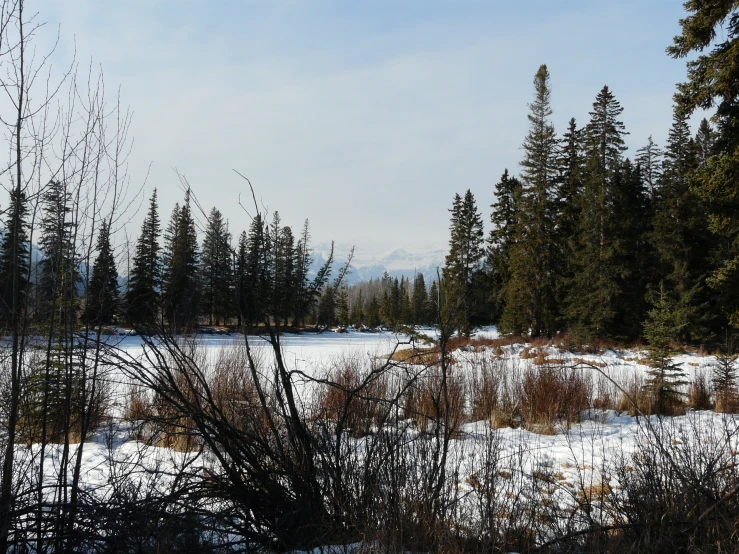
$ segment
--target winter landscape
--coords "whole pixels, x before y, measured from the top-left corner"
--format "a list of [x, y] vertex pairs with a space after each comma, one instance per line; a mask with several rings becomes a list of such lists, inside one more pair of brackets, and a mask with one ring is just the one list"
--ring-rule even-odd
[[608, 553], [739, 552], [739, 71], [739, 2], [706, 1], [595, 3], [474, 2], [340, 3], [133, 3], [0, 0], [0, 118], [7, 155], [0, 169], [0, 398], [0, 553]]

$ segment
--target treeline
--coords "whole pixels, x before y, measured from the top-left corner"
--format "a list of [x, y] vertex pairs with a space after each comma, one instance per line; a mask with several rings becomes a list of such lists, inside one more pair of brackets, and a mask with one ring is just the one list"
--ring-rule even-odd
[[[78, 223], [70, 216], [75, 206], [71, 190], [59, 180], [51, 180], [40, 194], [40, 260], [31, 260], [29, 208], [25, 195], [12, 192], [0, 254], [0, 291], [3, 301], [0, 307], [0, 318], [6, 328], [11, 324], [12, 292], [16, 281], [28, 322], [52, 334], [64, 326], [72, 328], [127, 324], [141, 330], [152, 329], [163, 323], [177, 331], [191, 330], [199, 324], [220, 325], [258, 325], [268, 310], [275, 323], [296, 325], [319, 320], [318, 297], [331, 276], [334, 252], [314, 276], [311, 272], [312, 258], [308, 220], [297, 239], [289, 226], [283, 226], [277, 212], [268, 225], [261, 214], [254, 216], [248, 231], [242, 232], [234, 246], [228, 224], [218, 209], [213, 208], [207, 216], [200, 244], [189, 189], [182, 204], [175, 205], [166, 228], [162, 234], [155, 189], [132, 257], [127, 281], [121, 286], [111, 238], [109, 220], [103, 220], [95, 234], [95, 248], [85, 255], [84, 244], [76, 238]], [[339, 274], [326, 299], [338, 288], [345, 269]]]
[[[529, 131], [524, 140], [520, 175], [514, 176], [506, 169], [495, 187], [489, 236], [484, 236], [483, 221], [472, 192], [455, 196], [451, 211], [449, 252], [442, 273], [441, 300], [464, 297], [455, 310], [461, 328], [467, 332], [475, 325], [495, 322], [503, 332], [548, 336], [566, 332], [581, 339], [606, 338], [629, 341], [645, 337], [645, 329], [667, 313], [670, 339], [687, 343], [722, 342], [739, 321], [739, 204], [734, 174], [737, 138], [728, 110], [734, 99], [725, 99], [710, 122], [703, 118], [694, 134], [688, 125], [691, 113], [706, 102], [694, 88], [696, 81], [683, 85], [675, 98], [673, 121], [664, 150], [650, 139], [632, 158], [627, 157], [624, 136], [628, 134], [620, 118], [623, 109], [607, 85], [597, 94], [585, 126], [571, 119], [565, 132], [558, 136], [552, 123], [550, 75], [543, 64], [534, 77], [534, 99], [529, 105]], [[384, 279], [383, 286], [361, 296], [354, 293], [348, 321], [375, 324], [377, 317], [368, 318], [368, 304], [383, 304], [392, 288]], [[402, 308], [413, 291], [408, 281], [400, 281], [402, 302], [392, 309], [380, 310], [380, 320], [387, 325], [422, 322], [417, 312]], [[722, 90], [712, 83], [711, 87], [721, 99]], [[672, 55], [685, 55], [675, 46]]]

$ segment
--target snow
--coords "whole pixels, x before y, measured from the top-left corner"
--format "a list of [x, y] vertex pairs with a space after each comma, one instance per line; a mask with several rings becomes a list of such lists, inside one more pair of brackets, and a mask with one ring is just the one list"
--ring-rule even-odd
[[[654, 434], [669, 437], [666, 448], [674, 448], [691, 441], [710, 443], [724, 440], [726, 429], [736, 439], [739, 417], [704, 411], [689, 411], [683, 416], [668, 418], [638, 418], [614, 411], [592, 409], [581, 415], [581, 422], [569, 426], [559, 425], [553, 435], [539, 434], [523, 428], [492, 429], [487, 421], [470, 422], [462, 425], [462, 440], [453, 440], [449, 464], [460, 468], [460, 487], [472, 490], [471, 480], [484, 464], [486, 440], [492, 435], [497, 438], [500, 451], [501, 469], [511, 473], [512, 482], [535, 479], [542, 470], [553, 476], [552, 498], [563, 504], [575, 502], [578, 489], [595, 486], [619, 487], [610, 470], [614, 461], [628, 458], [645, 441], [653, 440]], [[101, 430], [84, 446], [82, 479], [84, 488], [105, 497], [115, 477], [111, 472], [114, 463], [133, 466], [141, 480], [156, 478], [156, 487], [165, 490], [176, 470], [188, 461], [188, 455], [166, 448], [147, 446], [130, 438], [130, 429], [125, 422], [115, 421]], [[288, 367], [310, 376], [318, 376], [342, 360], [356, 356], [369, 360], [381, 358], [397, 347], [409, 348], [408, 337], [387, 332], [365, 333], [351, 331], [346, 333], [286, 334], [280, 338]], [[649, 368], [644, 363], [645, 352], [608, 350], [600, 354], [562, 352], [552, 347], [544, 347], [546, 354], [572, 363], [587, 362], [595, 364], [582, 370], [590, 372], [598, 387], [615, 389], [610, 379], [624, 387], [638, 377], [643, 378]], [[532, 345], [513, 344], [504, 346], [495, 355], [492, 348], [454, 353], [454, 372], [470, 373], [477, 370], [481, 357], [494, 357], [506, 365], [514, 376], [534, 363], [533, 358], [520, 356]], [[674, 357], [691, 379], [700, 374], [709, 376], [716, 358], [695, 353], [685, 353]], [[194, 338], [211, 356], [217, 354], [219, 350], [243, 343], [245, 336], [203, 336]], [[119, 347], [133, 356], [142, 355], [144, 348], [141, 336], [114, 337]], [[49, 478], [54, 478], [61, 452], [61, 446], [49, 445], [44, 453]], [[21, 468], [38, 463], [39, 445], [18, 447]], [[476, 331], [477, 338], [494, 339], [500, 336], [494, 327]], [[268, 348], [266, 341], [259, 337], [247, 337], [251, 345], [258, 349]], [[349, 547], [334, 547], [336, 552], [350, 552], [357, 549], [357, 544]], [[305, 385], [306, 378], [297, 377], [299, 393]], [[729, 446], [737, 450], [735, 442]]]

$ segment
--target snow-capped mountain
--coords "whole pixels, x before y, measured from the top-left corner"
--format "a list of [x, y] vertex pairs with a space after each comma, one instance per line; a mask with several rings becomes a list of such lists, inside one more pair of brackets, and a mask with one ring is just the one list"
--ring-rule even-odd
[[[380, 278], [386, 272], [393, 277], [399, 277], [403, 275], [411, 278], [417, 273], [423, 273], [427, 280], [435, 278], [437, 269], [443, 266], [446, 251], [438, 248], [428, 247], [412, 252], [400, 247], [384, 251], [374, 251], [368, 248], [356, 247], [351, 265], [351, 271], [347, 278], [348, 284]], [[317, 270], [326, 260], [330, 252], [331, 243], [322, 243], [314, 246], [314, 259], [313, 270]], [[336, 244], [334, 250], [335, 268], [345, 262], [352, 245], [342, 244]]]

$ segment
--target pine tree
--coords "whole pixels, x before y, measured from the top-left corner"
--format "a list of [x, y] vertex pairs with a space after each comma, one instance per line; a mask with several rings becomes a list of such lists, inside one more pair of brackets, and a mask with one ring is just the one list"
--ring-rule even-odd
[[179, 212], [179, 218], [176, 223], [171, 250], [171, 257], [164, 282], [163, 299], [163, 308], [170, 326], [174, 332], [178, 332], [182, 329], [190, 329], [196, 324], [199, 313], [200, 287], [198, 276], [198, 252], [197, 235], [194, 221], [191, 214], [189, 189], [186, 193], [185, 201]]
[[289, 226], [279, 227], [279, 215], [275, 211], [275, 222], [273, 226], [273, 247], [272, 290], [271, 294], [272, 304], [272, 315], [279, 324], [287, 324], [290, 316], [294, 311], [296, 287], [295, 263], [296, 259], [294, 239], [292, 230]]
[[439, 292], [438, 281], [434, 280], [429, 288], [429, 292], [426, 307], [426, 323], [429, 325], [437, 325], [439, 318]]
[[251, 325], [258, 323], [263, 320], [268, 311], [270, 274], [270, 267], [268, 263], [268, 241], [264, 223], [261, 214], [257, 214], [252, 220], [246, 239], [246, 263], [241, 275], [242, 282], [243, 316], [244, 323]]
[[210, 325], [219, 325], [221, 321], [225, 323], [231, 314], [233, 277], [232, 270], [232, 259], [231, 238], [227, 225], [219, 209], [213, 208], [209, 215], [202, 246], [201, 267], [202, 297], [202, 307], [207, 313]]
[[310, 240], [309, 222], [306, 218], [300, 238], [295, 249], [295, 260], [294, 264], [295, 270], [293, 303], [294, 303], [292, 316], [294, 325], [300, 325], [315, 300], [315, 291], [312, 290], [309, 275], [313, 259], [309, 244]]
[[248, 254], [247, 249], [248, 241], [246, 232], [244, 230], [239, 237], [237, 254], [235, 264], [235, 277], [234, 281], [237, 317], [237, 323], [239, 327], [245, 323], [243, 315], [248, 313], [248, 306], [247, 302], [250, 292], [247, 277], [247, 264]]
[[563, 306], [575, 277], [576, 269], [574, 261], [578, 246], [578, 236], [582, 214], [582, 204], [584, 169], [583, 140], [583, 130], [577, 127], [576, 120], [572, 117], [567, 130], [560, 142], [557, 185], [555, 206], [554, 255], [555, 297], [557, 305]]
[[705, 164], [713, 152], [714, 148], [715, 140], [714, 132], [707, 119], [703, 118], [700, 123], [696, 136], [695, 141], [698, 148], [698, 159], [700, 164]]
[[378, 327], [381, 323], [381, 313], [380, 303], [377, 298], [377, 297], [373, 295], [368, 302], [365, 314], [366, 324], [369, 328], [374, 328]]
[[650, 239], [657, 255], [658, 272], [670, 293], [682, 308], [689, 313], [690, 324], [684, 327], [682, 340], [689, 341], [698, 338], [709, 338], [711, 313], [705, 282], [710, 264], [709, 258], [711, 238], [708, 228], [707, 207], [691, 186], [693, 175], [699, 165], [699, 154], [697, 145], [690, 135], [687, 116], [676, 109], [673, 118], [673, 124], [669, 134], [663, 174], [655, 203], [654, 227]]
[[480, 270], [484, 251], [484, 239], [481, 215], [477, 210], [474, 196], [468, 188], [463, 200], [457, 193], [455, 196], [451, 213], [449, 252], [446, 257], [443, 270], [444, 320], [468, 336], [471, 332], [471, 318], [473, 307], [469, 297], [473, 275]]
[[637, 155], [635, 160], [640, 166], [645, 184], [648, 188], [649, 196], [653, 198], [662, 173], [662, 164], [661, 159], [663, 152], [653, 141], [652, 135], [649, 135], [647, 144], [643, 147], [637, 150]]
[[126, 305], [126, 318], [129, 323], [137, 327], [150, 327], [156, 322], [161, 300], [160, 291], [162, 284], [159, 241], [160, 229], [157, 200], [157, 193], [156, 188], [152, 195], [147, 213], [137, 243], [125, 301]]
[[500, 181], [495, 185], [495, 192], [496, 202], [491, 205], [492, 210], [491, 217], [492, 228], [488, 238], [487, 264], [491, 279], [491, 294], [494, 305], [495, 318], [499, 320], [505, 305], [505, 292], [510, 276], [510, 252], [514, 242], [514, 232], [517, 220], [517, 205], [520, 195], [520, 182], [505, 169]]
[[74, 326], [78, 307], [77, 286], [81, 280], [77, 266], [73, 241], [74, 224], [69, 218], [71, 195], [61, 181], [51, 181], [42, 196], [43, 212], [39, 244], [44, 252], [44, 256], [40, 263], [40, 275], [37, 288], [39, 301], [39, 307], [43, 322], [51, 326], [57, 321], [53, 318], [58, 317], [59, 328]]
[[714, 366], [712, 384], [716, 399], [716, 411], [726, 413], [736, 413], [739, 409], [739, 388], [738, 373], [739, 369], [736, 358], [732, 355], [731, 346], [727, 335], [727, 340], [718, 354], [716, 362]]
[[609, 334], [620, 340], [633, 340], [642, 335], [642, 326], [648, 307], [646, 299], [647, 288], [654, 275], [654, 253], [649, 239], [653, 214], [651, 198], [639, 164], [634, 165], [627, 158], [614, 176], [613, 201], [611, 216], [611, 239], [616, 286], [619, 292], [619, 300], [615, 307], [615, 315]]
[[411, 314], [410, 323], [414, 325], [422, 325], [427, 323], [427, 300], [428, 296], [423, 273], [419, 273], [414, 277], [412, 297], [410, 301], [411, 307]]
[[523, 322], [523, 327], [531, 330], [532, 336], [537, 337], [552, 332], [555, 319], [555, 303], [553, 273], [554, 265], [554, 220], [555, 212], [554, 197], [557, 173], [557, 141], [554, 128], [549, 119], [551, 115], [549, 75], [546, 65], [541, 65], [534, 78], [535, 98], [529, 105], [530, 112], [528, 116], [530, 127], [523, 144], [525, 155], [522, 163], [521, 186], [514, 237], [514, 244], [510, 252], [510, 278], [506, 288], [506, 300], [501, 322], [502, 328], [513, 330]]
[[[726, 322], [735, 327], [739, 327], [739, 196], [736, 192], [736, 176], [739, 172], [739, 101], [736, 91], [736, 84], [739, 80], [739, 67], [735, 62], [735, 53], [739, 45], [739, 29], [735, 2], [701, 2], [690, 0], [684, 5], [689, 15], [679, 21], [683, 32], [674, 38], [674, 43], [667, 52], [676, 59], [698, 54], [687, 62], [687, 82], [678, 85], [677, 102], [679, 113], [688, 116], [700, 109], [713, 111], [712, 121], [716, 124], [715, 136], [709, 155], [694, 174], [692, 184], [694, 191], [708, 206], [708, 227], [714, 236], [710, 272], [706, 283], [718, 292], [718, 302]], [[720, 41], [715, 40], [718, 34], [722, 37]]]
[[644, 388], [651, 398], [654, 412], [660, 414], [672, 414], [677, 412], [682, 404], [682, 393], [679, 388], [687, 384], [683, 370], [670, 357], [669, 344], [679, 336], [684, 323], [684, 315], [680, 314], [678, 308], [669, 298], [661, 283], [659, 291], [651, 294], [651, 301], [653, 308], [649, 311], [647, 320], [645, 324], [644, 334], [648, 341], [650, 346], [649, 358], [651, 363], [651, 368], [648, 372], [649, 377], [645, 383]]
[[28, 212], [27, 202], [24, 192], [19, 195], [14, 188], [11, 193], [4, 235], [0, 244], [0, 325], [11, 325], [18, 320], [21, 313], [21, 308], [28, 290], [29, 282], [29, 262], [30, 246], [28, 232], [27, 212]]
[[606, 85], [597, 96], [590, 114], [591, 118], [584, 131], [585, 167], [581, 219], [578, 234], [578, 244], [573, 258], [575, 277], [566, 300], [565, 313], [569, 326], [584, 338], [610, 336], [619, 300], [618, 273], [620, 269], [614, 246], [614, 221], [612, 216], [614, 205], [614, 189], [617, 175], [622, 165], [622, 154], [625, 149], [623, 137], [626, 133], [623, 124], [618, 119], [623, 110]]
[[98, 237], [96, 248], [98, 253], [93, 265], [91, 280], [87, 292], [87, 303], [85, 309], [85, 319], [91, 325], [107, 325], [112, 323], [117, 319], [119, 308], [119, 294], [118, 273], [116, 268], [115, 259], [110, 241], [110, 230], [107, 222], [103, 221]]
[[339, 324], [343, 327], [347, 326], [349, 323], [349, 311], [348, 292], [346, 286], [341, 286], [336, 294], [336, 317]]

